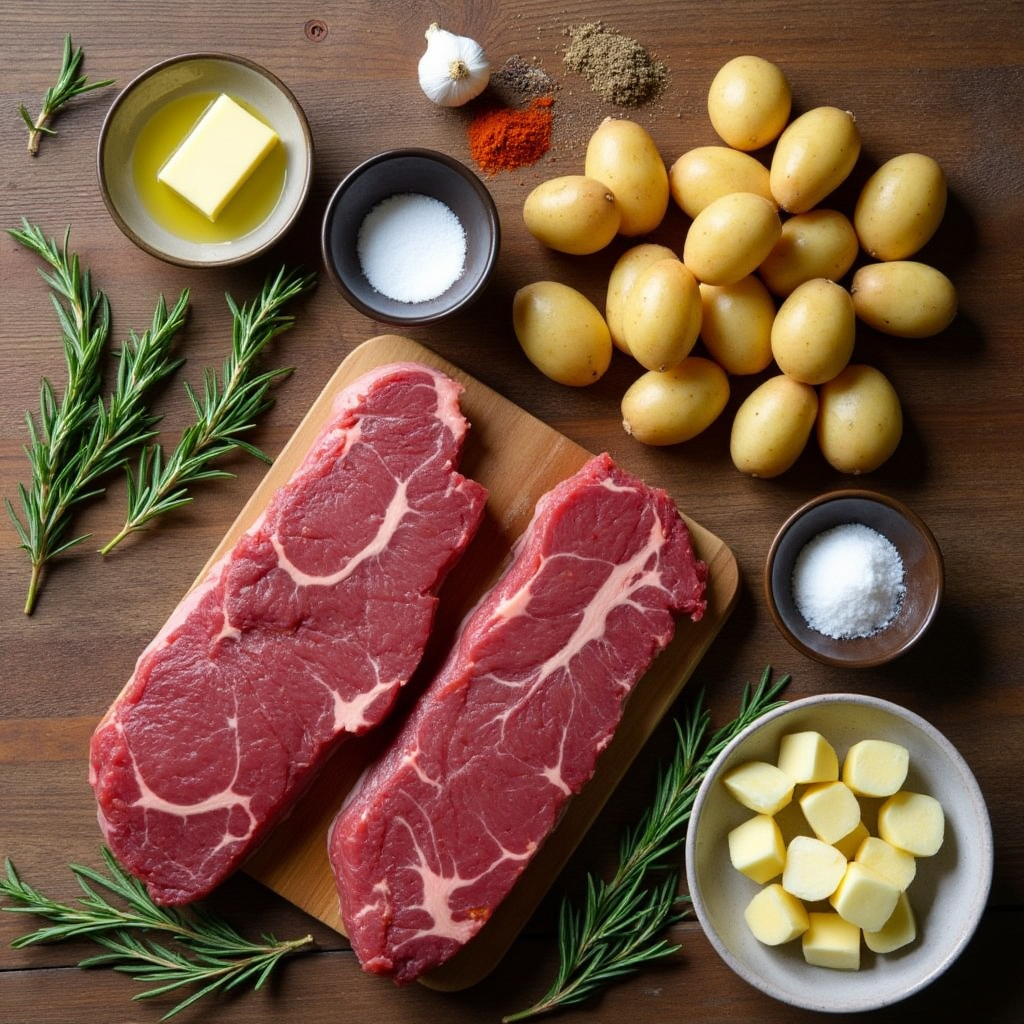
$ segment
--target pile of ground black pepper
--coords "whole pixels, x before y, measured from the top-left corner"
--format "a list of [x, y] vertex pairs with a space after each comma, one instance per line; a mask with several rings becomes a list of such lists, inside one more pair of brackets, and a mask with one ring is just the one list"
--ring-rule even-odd
[[638, 106], [657, 96], [663, 89], [667, 80], [668, 68], [658, 61], [637, 41], [598, 21], [569, 28], [570, 44], [564, 53], [564, 63], [567, 69], [588, 79], [592, 87], [605, 101], [624, 106]]
[[539, 64], [530, 63], [517, 53], [506, 60], [503, 66], [491, 75], [489, 83], [489, 90], [497, 100], [509, 106], [513, 106], [524, 101], [553, 93], [558, 86]]

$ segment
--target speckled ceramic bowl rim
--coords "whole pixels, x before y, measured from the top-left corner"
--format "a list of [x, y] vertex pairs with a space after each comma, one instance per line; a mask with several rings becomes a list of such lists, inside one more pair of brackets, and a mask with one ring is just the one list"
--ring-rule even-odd
[[[300, 215], [311, 185], [314, 169], [314, 143], [306, 115], [294, 94], [277, 76], [261, 65], [245, 57], [217, 51], [194, 51], [167, 58], [142, 71], [127, 84], [113, 101], [103, 121], [97, 147], [96, 165], [102, 197], [109, 213], [122, 232], [142, 250], [167, 263], [192, 268], [209, 268], [236, 265], [254, 259], [275, 245], [291, 227]], [[108, 135], [119, 109], [132, 93], [147, 80], [178, 64], [200, 61], [222, 62], [241, 66], [266, 80], [278, 91], [294, 111], [309, 157], [306, 161], [305, 174], [298, 192], [299, 198], [275, 232], [256, 248], [230, 254], [219, 260], [196, 260], [170, 253], [152, 244], [139, 234], [124, 218], [111, 196], [104, 164], [104, 152]]]
[[[843, 668], [871, 668], [890, 662], [913, 647], [926, 632], [941, 603], [944, 591], [944, 563], [940, 547], [930, 529], [920, 516], [902, 502], [883, 493], [866, 489], [848, 488], [823, 493], [801, 505], [787, 517], [776, 533], [771, 544], [766, 561], [763, 584], [767, 606], [775, 625], [792, 647], [804, 655], [820, 663]], [[872, 656], [856, 657], [835, 657], [809, 646], [793, 633], [777, 605], [773, 577], [774, 566], [779, 549], [789, 531], [810, 512], [824, 505], [850, 499], [882, 505], [907, 521], [929, 549], [938, 569], [936, 586], [920, 628], [901, 645]], [[851, 646], [851, 654], [856, 650]]]
[[[422, 326], [446, 318], [473, 303], [487, 285], [494, 271], [501, 242], [500, 218], [493, 197], [477, 176], [458, 160], [443, 152], [421, 147], [407, 147], [388, 150], [371, 156], [355, 167], [341, 180], [329, 199], [322, 222], [321, 239], [322, 257], [329, 276], [346, 300], [357, 310], [372, 319], [398, 326]], [[399, 158], [415, 158], [440, 164], [455, 172], [480, 199], [482, 211], [488, 225], [488, 249], [484, 262], [485, 267], [473, 287], [452, 304], [420, 314], [411, 303], [409, 314], [394, 313], [395, 302], [390, 311], [377, 308], [367, 303], [350, 287], [336, 265], [332, 253], [332, 228], [337, 209], [343, 197], [355, 181], [382, 164]]]
[[[749, 725], [723, 748], [705, 775], [694, 801], [685, 843], [686, 874], [689, 893], [695, 913], [708, 939], [723, 960], [739, 977], [777, 1000], [807, 1009], [830, 1013], [863, 1012], [899, 1002], [928, 986], [956, 960], [975, 933], [990, 892], [993, 869], [993, 833], [984, 797], [970, 766], [949, 739], [928, 721], [909, 709], [882, 699], [851, 692], [812, 696], [788, 702], [768, 712]], [[697, 876], [697, 841], [703, 813], [714, 786], [720, 782], [720, 770], [749, 738], [782, 718], [795, 715], [816, 707], [846, 704], [860, 705], [893, 716], [924, 734], [945, 756], [966, 789], [965, 798], [975, 812], [977, 829], [969, 839], [977, 848], [984, 875], [978, 879], [977, 903], [972, 918], [966, 921], [957, 938], [932, 967], [894, 995], [880, 998], [868, 1005], [844, 999], [838, 994], [827, 1004], [807, 994], [793, 995], [747, 966], [725, 944], [712, 925]], [[834, 973], [837, 987], [841, 985], [843, 972], [829, 972]]]

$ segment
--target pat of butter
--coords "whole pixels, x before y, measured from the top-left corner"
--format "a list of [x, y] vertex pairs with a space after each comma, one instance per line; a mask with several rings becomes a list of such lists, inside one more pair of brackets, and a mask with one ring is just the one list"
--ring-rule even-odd
[[819, 732], [811, 731], [804, 731], [785, 735], [781, 738], [777, 766], [797, 783], [814, 783], [834, 781], [839, 778], [838, 758], [834, 749]]
[[849, 863], [843, 878], [829, 899], [832, 905], [842, 918], [866, 931], [876, 932], [881, 930], [892, 914], [899, 899], [900, 889], [887, 879], [862, 863], [854, 861]]
[[906, 748], [896, 743], [874, 739], [857, 742], [850, 749], [843, 764], [842, 781], [856, 794], [872, 797], [888, 797], [899, 791], [907, 776], [909, 764], [909, 754]]
[[888, 953], [907, 945], [916, 938], [916, 925], [914, 915], [906, 893], [902, 892], [893, 913], [880, 930], [872, 932], [864, 931], [863, 935], [866, 946], [875, 953]]
[[207, 109], [182, 143], [168, 159], [158, 173], [158, 178], [212, 221], [216, 219], [227, 204], [279, 140], [277, 133], [225, 94], [221, 94]]
[[759, 891], [752, 899], [744, 911], [746, 921], [753, 935], [761, 942], [768, 945], [778, 945], [786, 943], [803, 934], [809, 926], [808, 914], [800, 900], [785, 891], [780, 884], [774, 883]]
[[838, 914], [809, 912], [809, 928], [801, 935], [804, 958], [808, 964], [842, 970], [860, 970], [860, 928], [842, 919]]
[[749, 809], [761, 814], [773, 815], [787, 805], [792, 797], [795, 785], [792, 779], [774, 765], [766, 762], [754, 761], [747, 762], [729, 770], [722, 779], [724, 785], [736, 800]]
[[838, 781], [811, 784], [800, 797], [799, 803], [807, 821], [817, 837], [826, 843], [835, 843], [851, 833], [861, 819], [860, 806], [855, 795], [845, 784]]
[[796, 836], [789, 842], [781, 884], [786, 891], [799, 898], [811, 901], [822, 900], [832, 895], [842, 879], [847, 869], [847, 860], [837, 849], [813, 837]]
[[781, 873], [785, 862], [785, 846], [781, 830], [772, 817], [767, 815], [756, 815], [730, 831], [728, 835], [728, 844], [731, 862], [735, 868], [756, 882], [763, 884]]

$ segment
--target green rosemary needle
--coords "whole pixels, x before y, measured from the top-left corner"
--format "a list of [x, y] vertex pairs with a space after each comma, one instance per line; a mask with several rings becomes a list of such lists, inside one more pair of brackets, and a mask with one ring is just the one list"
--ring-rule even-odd
[[72, 48], [71, 35], [67, 34], [64, 38], [62, 64], [57, 83], [46, 91], [39, 116], [34, 119], [23, 103], [19, 108], [19, 112], [27, 127], [29, 135], [27, 149], [32, 156], [37, 156], [42, 134], [57, 135], [48, 123], [71, 99], [88, 92], [114, 84], [114, 80], [90, 82], [80, 72], [83, 56], [82, 48]]
[[589, 873], [582, 910], [566, 899], [560, 908], [559, 929], [560, 969], [548, 992], [533, 1006], [502, 1018], [505, 1024], [530, 1019], [559, 1008], [580, 1003], [604, 986], [674, 953], [680, 948], [664, 938], [664, 928], [685, 916], [679, 907], [689, 899], [678, 895], [678, 874], [670, 859], [685, 843], [685, 828], [701, 781], [719, 752], [751, 722], [783, 702], [776, 699], [789, 680], [789, 675], [772, 684], [770, 668], [766, 668], [756, 688], [745, 686], [738, 717], [709, 736], [710, 718], [700, 694], [683, 725], [676, 721], [677, 743], [673, 759], [657, 780], [654, 799], [635, 827], [628, 829], [620, 842], [618, 867], [608, 882]]
[[[129, 975], [136, 981], [158, 984], [134, 997], [138, 999], [151, 998], [194, 985], [201, 986], [183, 999], [161, 1018], [166, 1021], [207, 994], [230, 991], [248, 982], [258, 990], [282, 959], [312, 946], [312, 936], [282, 942], [266, 934], [259, 943], [247, 940], [223, 919], [198, 905], [182, 910], [155, 905], [138, 879], [124, 871], [107, 848], [101, 851], [108, 873], [77, 865], [69, 866], [84, 894], [74, 906], [53, 901], [19, 878], [9, 858], [5, 860], [6, 878], [0, 878], [0, 893], [15, 905], [0, 908], [8, 912], [33, 914], [52, 923], [13, 940], [14, 949], [86, 936], [107, 951], [79, 962], [81, 968], [107, 966]], [[174, 942], [174, 947], [155, 941], [152, 933], [164, 933]], [[111, 903], [106, 894], [115, 896], [121, 903]]]
[[69, 231], [60, 247], [25, 219], [22, 228], [8, 231], [13, 238], [41, 258], [52, 270], [40, 272], [48, 284], [61, 327], [68, 383], [60, 399], [48, 378], [41, 381], [38, 423], [30, 414], [26, 416], [29, 438], [26, 450], [32, 470], [31, 485], [19, 484], [22, 519], [8, 499], [6, 508], [33, 565], [25, 605], [26, 614], [33, 612], [41, 587], [43, 570], [52, 558], [85, 540], [85, 535], [68, 538], [74, 510], [82, 502], [103, 492], [99, 480], [126, 462], [133, 448], [152, 439], [157, 418], [148, 411], [145, 401], [152, 389], [185, 361], [170, 354], [171, 343], [184, 322], [189, 296], [185, 290], [170, 311], [160, 295], [150, 328], [141, 335], [132, 332], [119, 351], [116, 382], [106, 405], [100, 396], [103, 374], [103, 360], [110, 331], [109, 303], [104, 293], [92, 289], [89, 271], [81, 269], [77, 255], [68, 249]]
[[256, 418], [273, 404], [269, 394], [271, 386], [292, 371], [286, 368], [254, 373], [255, 361], [270, 340], [294, 325], [294, 317], [282, 312], [287, 303], [314, 286], [315, 275], [282, 269], [267, 279], [257, 298], [240, 308], [229, 294], [225, 297], [233, 316], [232, 350], [224, 362], [219, 382], [215, 371], [206, 370], [202, 397], [187, 382], [185, 386], [197, 420], [184, 430], [173, 453], [166, 455], [159, 444], [144, 447], [135, 470], [128, 469], [128, 511], [123, 527], [100, 551], [108, 555], [120, 542], [158, 516], [193, 501], [188, 486], [201, 480], [229, 477], [233, 474], [212, 465], [219, 457], [240, 449], [268, 463], [271, 459], [241, 436], [254, 427]]

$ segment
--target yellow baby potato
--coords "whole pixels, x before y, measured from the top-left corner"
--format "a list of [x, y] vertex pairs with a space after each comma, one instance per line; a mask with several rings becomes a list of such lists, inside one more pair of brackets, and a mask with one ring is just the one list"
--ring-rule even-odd
[[850, 364], [840, 374], [820, 387], [817, 426], [818, 444], [826, 460], [840, 472], [856, 474], [873, 471], [883, 464], [896, 450], [902, 435], [902, 412], [899, 399], [891, 383], [878, 369], [864, 364]]
[[826, 899], [833, 893], [846, 872], [847, 860], [836, 848], [814, 837], [800, 835], [793, 837], [788, 845], [781, 883], [785, 890], [798, 898], [810, 901]]
[[642, 376], [627, 389], [621, 401], [621, 410], [624, 430], [641, 443], [658, 446], [676, 444], [693, 438], [710, 426], [721, 413], [728, 401], [730, 391], [728, 378], [724, 370], [711, 360], [695, 356], [689, 356], [679, 364], [664, 372], [650, 371]]
[[701, 282], [716, 285], [733, 283], [752, 273], [769, 253], [781, 234], [781, 222], [775, 205], [763, 197], [750, 192], [736, 192], [723, 196], [707, 205], [694, 219], [686, 235], [682, 260]]
[[744, 806], [761, 814], [774, 815], [791, 801], [794, 789], [793, 781], [774, 765], [767, 762], [750, 761], [731, 769], [723, 776], [723, 783], [734, 798]]
[[650, 370], [663, 371], [678, 365], [687, 357], [695, 344], [701, 327], [702, 309], [700, 291], [695, 277], [675, 256], [653, 263], [640, 274], [626, 299], [622, 315], [622, 329], [626, 348], [641, 365]]
[[525, 225], [532, 235], [551, 249], [569, 254], [582, 255], [594, 253], [608, 245], [618, 232], [621, 220], [621, 216], [613, 194], [604, 183], [581, 175], [567, 175], [543, 182], [531, 191], [524, 203], [523, 214]]
[[757, 892], [744, 910], [744, 917], [753, 935], [758, 941], [771, 946], [783, 944], [793, 940], [805, 932], [809, 925], [808, 913], [800, 900], [788, 893], [776, 882]]
[[570, 386], [585, 386], [598, 380], [609, 367], [612, 351], [611, 339], [606, 323], [597, 308], [581, 293], [566, 285], [552, 281], [539, 281], [520, 288], [513, 297], [513, 325], [516, 336], [524, 353], [533, 365], [552, 380]]
[[851, 292], [857, 316], [866, 324], [881, 332], [898, 337], [918, 339], [934, 336], [946, 328], [955, 318], [958, 306], [958, 297], [955, 287], [948, 277], [935, 268], [917, 261], [904, 260], [864, 265], [856, 271], [851, 282]]
[[772, 353], [780, 369], [795, 380], [812, 385], [822, 384], [838, 375], [848, 364], [854, 349], [856, 322], [853, 300], [845, 288], [824, 278], [815, 278], [796, 287], [782, 303], [772, 324], [771, 335]]
[[863, 841], [869, 837], [868, 829], [861, 820], [854, 829], [848, 834], [832, 844], [849, 860], [853, 860]]
[[770, 187], [777, 204], [789, 213], [803, 213], [815, 207], [844, 181], [853, 169], [860, 152], [860, 137], [853, 114], [832, 106], [821, 106], [808, 111], [791, 122], [778, 139], [770, 167]]
[[771, 330], [776, 311], [773, 298], [766, 287], [756, 275], [749, 275], [734, 283], [718, 286], [702, 283], [699, 287], [702, 305], [701, 339], [711, 356], [730, 374], [745, 375], [758, 373], [767, 368], [772, 359]]
[[746, 151], [758, 149], [775, 140], [785, 127], [791, 108], [791, 92], [789, 84], [781, 70], [771, 62], [753, 55], [744, 55], [731, 59], [715, 75], [708, 94], [708, 111], [714, 129], [728, 145]]
[[890, 953], [914, 941], [916, 937], [916, 924], [912, 908], [906, 893], [900, 894], [893, 913], [879, 931], [863, 931], [864, 942], [868, 949], [878, 954]]
[[728, 832], [728, 845], [731, 862], [736, 869], [760, 885], [782, 873], [785, 859], [785, 846], [781, 830], [771, 815], [758, 814]]
[[846, 215], [838, 210], [819, 208], [789, 217], [783, 221], [780, 238], [758, 269], [759, 274], [773, 294], [782, 297], [789, 295], [798, 285], [814, 278], [824, 278], [835, 281], [841, 279], [851, 268], [859, 252], [859, 241], [853, 225]]
[[937, 853], [942, 844], [944, 836], [944, 813], [939, 801], [929, 795], [905, 791], [900, 791], [887, 799], [880, 807], [878, 813], [878, 835], [892, 845], [916, 857], [928, 857]]
[[757, 194], [774, 203], [769, 184], [769, 169], [752, 155], [724, 146], [701, 146], [689, 150], [676, 159], [669, 170], [670, 194], [676, 204], [692, 219], [712, 201], [733, 192], [749, 192]]
[[826, 843], [834, 843], [850, 833], [861, 819], [860, 805], [851, 790], [842, 781], [833, 781], [812, 784], [799, 796], [799, 804], [809, 825], [819, 839]]
[[924, 154], [906, 153], [890, 159], [875, 171], [865, 184], [858, 198], [854, 212], [854, 225], [862, 246], [873, 258], [881, 260], [904, 260], [916, 253], [931, 239], [940, 224], [946, 208], [947, 194], [945, 175], [936, 160]]
[[901, 890], [890, 881], [864, 864], [855, 861], [849, 863], [843, 877], [829, 901], [843, 919], [865, 930], [876, 931], [880, 930], [892, 914], [898, 900]]
[[818, 731], [806, 730], [796, 733], [785, 734], [780, 740], [777, 766], [797, 783], [813, 783], [835, 781], [839, 776], [839, 766], [838, 757], [832, 745]]
[[666, 212], [669, 199], [668, 175], [666, 167], [651, 136], [643, 126], [631, 120], [607, 117], [589, 139], [584, 162], [584, 176], [603, 182], [613, 193], [621, 215], [620, 233], [625, 236], [645, 235], [659, 225]]
[[871, 797], [887, 797], [898, 791], [906, 779], [909, 766], [909, 752], [902, 745], [878, 739], [866, 739], [853, 744], [848, 751], [843, 764], [842, 780], [855, 794]]
[[907, 889], [916, 875], [916, 858], [903, 850], [897, 848], [878, 837], [868, 835], [863, 840], [857, 850], [853, 859], [885, 878], [902, 891]]
[[835, 913], [821, 912], [812, 912], [808, 914], [809, 926], [802, 936], [802, 948], [805, 961], [810, 965], [842, 970], [860, 970], [860, 929]]
[[606, 299], [605, 318], [615, 347], [627, 354], [630, 354], [624, 338], [622, 323], [622, 316], [626, 300], [638, 278], [651, 264], [663, 259], [679, 259], [669, 247], [652, 243], [641, 243], [626, 250], [616, 261], [609, 276]]
[[780, 475], [794, 464], [804, 449], [816, 421], [819, 399], [814, 387], [799, 382], [783, 374], [778, 374], [764, 381], [743, 401], [735, 415], [730, 436], [730, 454], [736, 469], [757, 477], [770, 478]]

